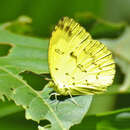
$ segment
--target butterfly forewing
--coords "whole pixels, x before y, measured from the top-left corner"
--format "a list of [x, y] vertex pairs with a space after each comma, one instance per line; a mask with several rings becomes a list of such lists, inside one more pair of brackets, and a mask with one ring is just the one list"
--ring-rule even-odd
[[52, 36], [50, 40], [49, 49], [49, 65], [50, 73], [54, 82], [56, 87], [53, 88], [59, 93], [65, 95], [69, 94], [74, 95], [79, 95], [90, 94], [99, 93], [105, 91], [107, 86], [111, 85], [112, 84], [115, 73], [115, 64], [113, 58], [112, 60], [112, 55], [105, 45], [96, 40], [93, 40], [88, 32], [76, 22], [74, 20], [67, 17], [64, 17], [64, 18], [60, 20], [54, 31], [52, 32]]

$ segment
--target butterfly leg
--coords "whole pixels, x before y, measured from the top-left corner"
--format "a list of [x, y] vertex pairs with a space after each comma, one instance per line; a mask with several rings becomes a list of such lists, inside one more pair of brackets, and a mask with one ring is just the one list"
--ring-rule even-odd
[[80, 106], [74, 99], [71, 94], [70, 91], [68, 91], [69, 95], [71, 99], [71, 100], [75, 105]]
[[52, 95], [53, 96], [54, 94], [55, 100], [51, 102], [51, 104], [56, 103], [55, 108], [54, 108], [56, 112], [57, 110], [57, 104], [59, 104], [59, 99], [58, 101], [57, 96], [61, 95], [55, 92], [54, 92], [50, 94], [49, 97], [50, 99]]
[[49, 96], [49, 100], [54, 94], [54, 96], [56, 100], [55, 102], [58, 101], [57, 96], [59, 95], [61, 95], [55, 92], [53, 94], [52, 92]]

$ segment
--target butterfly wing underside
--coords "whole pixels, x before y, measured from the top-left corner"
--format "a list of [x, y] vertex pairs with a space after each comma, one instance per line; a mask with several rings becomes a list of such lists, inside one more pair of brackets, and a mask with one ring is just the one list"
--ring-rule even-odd
[[54, 89], [59, 93], [63, 95], [69, 95], [67, 94], [76, 95], [84, 95], [89, 94], [100, 93], [106, 90], [107, 86], [111, 85], [112, 84], [115, 73], [115, 65], [114, 60], [113, 60], [111, 51], [109, 51], [105, 45], [96, 40], [93, 40], [88, 32], [76, 22], [74, 20], [67, 17], [64, 17], [64, 18], [60, 20], [54, 31], [52, 32], [52, 36], [50, 40], [48, 58], [49, 56], [49, 67], [51, 76], [55, 84]]

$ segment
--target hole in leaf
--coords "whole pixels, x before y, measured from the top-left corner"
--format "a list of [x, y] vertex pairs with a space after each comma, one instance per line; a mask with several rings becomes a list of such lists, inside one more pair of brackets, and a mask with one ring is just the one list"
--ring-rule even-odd
[[50, 75], [48, 74], [37, 74], [30, 71], [26, 71], [21, 73], [20, 72], [20, 76], [22, 76], [22, 77], [30, 86], [36, 90], [42, 90], [44, 86], [48, 83], [48, 80], [46, 79], [50, 79]]
[[48, 120], [41, 120], [39, 124], [41, 126], [45, 126], [43, 127], [50, 128], [51, 126], [51, 122]]
[[7, 56], [9, 54], [10, 50], [12, 47], [12, 45], [7, 43], [0, 43], [0, 57], [5, 56]]

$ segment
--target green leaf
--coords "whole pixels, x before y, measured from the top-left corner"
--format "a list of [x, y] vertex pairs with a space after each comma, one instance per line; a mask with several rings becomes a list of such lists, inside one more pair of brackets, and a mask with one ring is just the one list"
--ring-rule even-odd
[[[101, 42], [107, 45], [112, 52], [113, 52], [116, 63], [120, 66], [121, 71], [125, 74], [125, 78], [123, 84], [119, 86], [120, 85], [115, 85], [111, 88], [110, 87], [110, 92], [120, 92], [118, 93], [130, 92], [130, 81], [129, 83], [130, 79], [130, 49], [129, 51], [130, 46], [129, 41], [130, 43], [130, 27], [127, 27], [124, 32], [119, 38], [115, 39], [100, 39]], [[113, 88], [114, 88], [116, 89], [111, 89]]]
[[[72, 101], [68, 99], [63, 102], [59, 102], [59, 106], [57, 103], [52, 103], [51, 105], [51, 100], [49, 100], [49, 94], [52, 90], [51, 91], [49, 87], [48, 90], [43, 90], [43, 92], [38, 92], [34, 90], [25, 82], [17, 76], [5, 69], [1, 67], [0, 68], [0, 82], [2, 85], [2, 87], [0, 87], [0, 93], [1, 91], [2, 95], [6, 95], [9, 98], [14, 100], [17, 105], [22, 105], [23, 107], [26, 111], [26, 118], [28, 119], [32, 119], [39, 122], [41, 120], [48, 119], [50, 122], [52, 127], [50, 129], [54, 130], [61, 129], [67, 129], [73, 124], [79, 123], [80, 121], [83, 117], [88, 109], [91, 102], [92, 96], [79, 96], [74, 98], [74, 99], [79, 105], [80, 106], [76, 106]], [[58, 107], [57, 109], [55, 108]], [[9, 83], [9, 87], [8, 85]]]
[[71, 128], [71, 130], [129, 130], [130, 128], [130, 108], [125, 108], [127, 109], [122, 109], [115, 111], [99, 114], [94, 115], [90, 116], [89, 116], [85, 118], [84, 119], [80, 125], [77, 125]]
[[[27, 119], [31, 119], [38, 122], [38, 123], [42, 120], [47, 120], [51, 123], [50, 124], [48, 129], [53, 130], [58, 130], [62, 129], [64, 130], [68, 129], [73, 125], [79, 123], [81, 121], [88, 110], [92, 100], [92, 96], [78, 96], [72, 98], [77, 102], [78, 105], [74, 104], [74, 103], [71, 98], [67, 97], [67, 98], [58, 99], [59, 102], [54, 102], [57, 100], [53, 99], [53, 100], [49, 98], [49, 94], [53, 91], [53, 89], [46, 87], [45, 89], [44, 87], [42, 91], [36, 91], [38, 90], [33, 87], [29, 86], [32, 85], [29, 81], [25, 82], [26, 77], [25, 74], [26, 71], [30, 71], [36, 74], [41, 74], [48, 73], [47, 53], [48, 51], [48, 40], [43, 40], [36, 38], [27, 37], [14, 34], [5, 30], [0, 29], [0, 33], [1, 37], [0, 38], [0, 42], [3, 46], [3, 44], [7, 44], [11, 46], [12, 47], [8, 53], [8, 54], [9, 55], [0, 57], [0, 85], [1, 83], [0, 90], [0, 98], [3, 99], [5, 95], [8, 99], [9, 99], [13, 100], [16, 104], [21, 106], [25, 109], [26, 117]], [[37, 83], [38, 82], [42, 80], [37, 79]], [[32, 78], [32, 79], [36, 78], [36, 75]], [[39, 128], [44, 128], [41, 126], [39, 126]], [[36, 84], [34, 85], [38, 85], [40, 84]], [[30, 76], [32, 77], [31, 73]], [[44, 83], [44, 78], [43, 81]]]
[[2, 29], [0, 31], [0, 46], [4, 44], [8, 44], [8, 45], [12, 46], [10, 53], [5, 57], [0, 57], [0, 65], [5, 67], [9, 69], [7, 70], [13, 71], [17, 74], [26, 70], [28, 70], [32, 71], [36, 73], [47, 73], [48, 71], [47, 55], [48, 45], [48, 40], [42, 40], [37, 38], [33, 38], [24, 36], [17, 35]]

